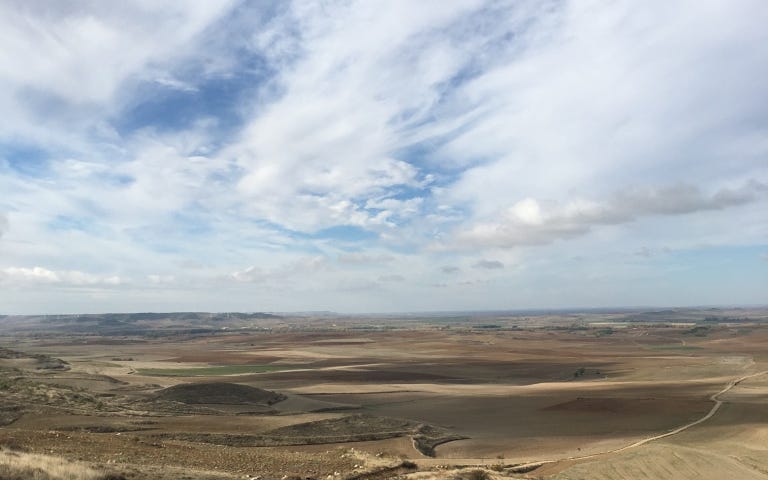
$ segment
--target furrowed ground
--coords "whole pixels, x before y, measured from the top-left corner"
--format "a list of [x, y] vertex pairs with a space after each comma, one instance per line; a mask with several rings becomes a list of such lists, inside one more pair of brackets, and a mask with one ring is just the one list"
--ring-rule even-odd
[[[738, 478], [764, 478], [768, 469], [768, 374], [766, 311], [717, 312], [682, 311], [391, 319], [240, 317], [230, 320], [155, 318], [98, 319], [4, 318], [7, 335], [0, 339], [0, 445], [4, 447], [1, 465], [11, 468], [11, 459], [27, 458], [42, 465], [50, 457], [89, 471], [78, 479], [109, 475], [131, 478], [282, 478], [286, 475], [317, 478], [449, 478], [485, 469], [485, 475], [558, 479], [727, 478], [727, 472], [738, 472]], [[49, 478], [67, 478], [53, 472]]]

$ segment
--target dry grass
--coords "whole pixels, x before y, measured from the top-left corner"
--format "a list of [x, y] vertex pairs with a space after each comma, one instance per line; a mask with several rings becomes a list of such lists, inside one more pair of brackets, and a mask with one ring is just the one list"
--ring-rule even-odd
[[487, 469], [477, 468], [460, 468], [458, 469], [450, 469], [419, 472], [406, 475], [403, 478], [410, 480], [499, 480], [519, 477], [510, 477]]
[[7, 480], [103, 480], [110, 477], [103, 472], [95, 470], [84, 464], [78, 462], [74, 462], [58, 457], [12, 451], [2, 449], [0, 453], [0, 478]]

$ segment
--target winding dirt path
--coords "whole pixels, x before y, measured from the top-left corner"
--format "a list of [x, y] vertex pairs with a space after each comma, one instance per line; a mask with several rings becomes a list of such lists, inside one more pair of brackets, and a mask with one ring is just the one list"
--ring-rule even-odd
[[[625, 446], [610, 450], [579, 456], [564, 457], [559, 459], [545, 460], [516, 465], [514, 470], [529, 471], [544, 465], [565, 461], [584, 460], [604, 455], [623, 452], [657, 440], [679, 434], [712, 418], [722, 406], [724, 402], [720, 397], [747, 379], [768, 374], [768, 370], [742, 376], [732, 380], [722, 389], [708, 397], [715, 403], [706, 415], [694, 421], [662, 434], [656, 435], [639, 440]], [[487, 465], [500, 462], [498, 460], [484, 459], [463, 459], [435, 458], [433, 459], [423, 459], [418, 462], [424, 465], [431, 464], [473, 466]]]

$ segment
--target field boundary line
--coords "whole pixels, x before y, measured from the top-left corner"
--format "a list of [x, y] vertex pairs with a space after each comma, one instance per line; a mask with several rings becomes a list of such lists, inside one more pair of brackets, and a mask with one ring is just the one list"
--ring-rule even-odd
[[[693, 427], [705, 422], [714, 416], [725, 402], [719, 398], [741, 383], [751, 378], [763, 375], [768, 374], [768, 370], [765, 370], [735, 378], [731, 380], [720, 390], [710, 396], [708, 399], [716, 403], [712, 407], [705, 415], [698, 419], [667, 432], [641, 439], [630, 444], [610, 450], [585, 455], [566, 457], [558, 459], [544, 460], [513, 465], [511, 471], [527, 472], [544, 465], [548, 465], [564, 461], [579, 461], [609, 454], [619, 453], [644, 445], [657, 440], [679, 434]], [[488, 465], [489, 459], [459, 459], [464, 466], [476, 462], [477, 466]], [[451, 464], [453, 459], [447, 458], [438, 458], [437, 460], [444, 464]]]
[[708, 413], [696, 420], [665, 433], [645, 438], [634, 442], [628, 445], [611, 450], [580, 456], [575, 456], [554, 460], [547, 460], [518, 465], [515, 466], [515, 469], [533, 467], [565, 461], [582, 460], [615, 453], [620, 453], [630, 449], [635, 448], [660, 439], [676, 435], [708, 420], [714, 416], [723, 404], [725, 402], [719, 398], [744, 381], [748, 379], [767, 374], [768, 370], [739, 377], [730, 381], [724, 388], [710, 396], [709, 399], [715, 403]]

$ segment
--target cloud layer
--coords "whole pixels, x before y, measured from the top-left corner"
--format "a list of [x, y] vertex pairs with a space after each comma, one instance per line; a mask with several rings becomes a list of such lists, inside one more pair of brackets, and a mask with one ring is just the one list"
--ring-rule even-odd
[[553, 241], [586, 234], [592, 229], [604, 225], [625, 224], [646, 216], [663, 215], [682, 215], [740, 206], [768, 198], [768, 186], [754, 181], [735, 189], [721, 189], [711, 195], [706, 195], [697, 187], [682, 184], [661, 188], [638, 188], [614, 194], [608, 201], [601, 203], [575, 199], [564, 205], [553, 205], [546, 209], [535, 199], [525, 198], [503, 211], [497, 221], [477, 224], [466, 230], [459, 231], [457, 235], [459, 244], [476, 247], [483, 246], [510, 247], [547, 244]]
[[[763, 83], [768, 74], [768, 8], [762, 1], [681, 2], [641, 6], [632, 1], [343, 1], [237, 2], [221, 0], [172, 4], [135, 1], [107, 7], [91, 2], [4, 2], [0, 8], [0, 109], [0, 255], [1, 311], [194, 309], [217, 310], [431, 310], [600, 305], [764, 302], [759, 286], [768, 283], [763, 256], [768, 236], [768, 95]], [[726, 286], [704, 273], [714, 266], [741, 274], [737, 283]]]

